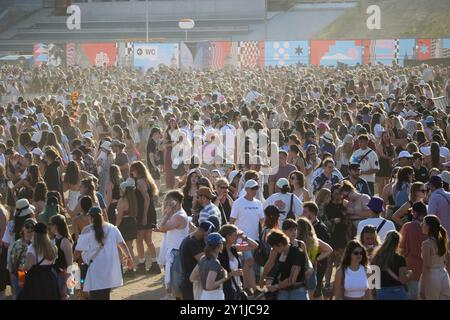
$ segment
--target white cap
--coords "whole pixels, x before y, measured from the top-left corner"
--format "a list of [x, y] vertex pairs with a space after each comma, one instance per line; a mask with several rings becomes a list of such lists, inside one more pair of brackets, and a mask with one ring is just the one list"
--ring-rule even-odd
[[419, 86], [425, 86], [426, 84], [426, 82], [422, 79], [421, 81], [420, 79]]
[[255, 186], [258, 186], [258, 182], [254, 181], [256, 180], [251, 179], [247, 181], [246, 182], [244, 186], [245, 189], [257, 187]]
[[277, 182], [276, 181], [276, 186], [280, 188], [281, 190], [284, 186], [288, 186], [289, 184], [289, 183], [288, 179], [284, 178], [279, 178]]
[[398, 159], [403, 158], [413, 158], [413, 156], [407, 151], [401, 151], [398, 157]]
[[83, 134], [83, 138], [91, 139], [93, 138], [93, 134], [92, 131], [85, 131]]
[[107, 150], [107, 151], [111, 151], [112, 150], [111, 147], [111, 142], [107, 141], [105, 141], [101, 144], [101, 148]]
[[40, 157], [43, 153], [41, 149], [39, 148], [34, 148], [32, 151], [32, 155], [34, 155]]
[[124, 191], [128, 188], [133, 188], [133, 190], [136, 186], [135, 180], [132, 178], [128, 178], [128, 179], [120, 184], [120, 188], [123, 192]]
[[329, 132], [325, 132], [322, 136], [323, 140], [324, 140], [329, 143], [333, 143], [334, 139], [333, 140], [333, 135]]
[[233, 179], [238, 175], [239, 171], [238, 170], [234, 170], [230, 172], [228, 176], [228, 179], [229, 183], [232, 183]]

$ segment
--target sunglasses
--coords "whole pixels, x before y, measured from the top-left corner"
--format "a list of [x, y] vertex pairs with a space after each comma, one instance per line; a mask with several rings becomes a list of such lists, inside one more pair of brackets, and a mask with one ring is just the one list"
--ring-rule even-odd
[[221, 186], [218, 188], [225, 190], [225, 189], [229, 189], [229, 187], [227, 186]]
[[425, 193], [428, 191], [425, 189], [421, 189], [418, 191]]
[[24, 228], [30, 230], [34, 230], [34, 225], [28, 224], [30, 225], [25, 225]]
[[362, 256], [363, 255], [363, 251], [359, 250], [357, 251], [353, 251], [352, 253], [353, 255]]
[[258, 190], [259, 188], [259, 186], [255, 186], [255, 187], [249, 189], [254, 190]]

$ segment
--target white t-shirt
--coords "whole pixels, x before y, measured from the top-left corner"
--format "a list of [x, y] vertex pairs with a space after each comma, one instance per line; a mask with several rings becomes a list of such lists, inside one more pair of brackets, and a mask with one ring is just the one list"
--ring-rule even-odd
[[381, 138], [382, 132], [383, 134], [384, 128], [380, 125], [382, 124], [376, 124], [374, 127], [374, 134], [377, 139]]
[[[280, 215], [279, 222], [279, 226], [281, 227], [290, 209], [291, 203], [291, 199], [292, 193], [288, 193], [284, 194], [280, 193], [275, 193], [270, 196], [264, 203], [264, 209], [270, 205], [274, 205], [281, 211], [285, 211]], [[296, 218], [296, 220], [300, 217], [303, 212], [302, 203], [298, 197], [295, 194], [292, 201], [292, 210]]]
[[14, 221], [12, 220], [7, 223], [4, 234], [2, 236], [2, 242], [7, 245], [9, 246], [14, 240]]
[[[117, 245], [125, 242], [120, 232], [117, 227], [108, 223], [104, 223], [103, 228], [105, 233], [104, 246], [99, 252], [89, 267], [86, 277], [84, 287], [84, 291], [87, 292], [95, 290], [99, 290], [118, 287], [123, 285], [123, 282], [121, 268], [121, 262], [119, 256], [119, 251]], [[90, 259], [95, 255], [100, 245], [95, 238], [95, 233], [92, 225], [88, 225], [80, 235], [76, 247], [76, 251], [82, 251], [82, 258], [85, 263], [89, 263]]]
[[[375, 170], [379, 170], [380, 169], [378, 156], [377, 156], [376, 152], [372, 150], [372, 152], [368, 153], [371, 149], [369, 148], [364, 149], [366, 150], [359, 149], [355, 151], [352, 155], [352, 161], [350, 162], [359, 162], [361, 171]], [[366, 180], [368, 182], [375, 182], [375, 174], [371, 174], [369, 175], [365, 174], [361, 174], [361, 178]], [[359, 159], [364, 156], [364, 159], [361, 160]]]
[[[56, 257], [55, 259], [50, 261], [50, 260], [45, 259], [41, 262], [41, 261], [43, 258], [43, 256], [39, 255], [38, 256], [36, 260], [38, 261], [36, 262], [35, 260], [35, 264], [38, 264], [42, 266], [48, 265], [52, 265], [55, 263]], [[36, 253], [33, 244], [30, 244], [28, 247], [27, 254], [29, 253], [36, 257]], [[41, 263], [39, 263], [40, 261]]]
[[261, 201], [254, 199], [250, 201], [243, 197], [236, 200], [233, 204], [231, 212], [230, 217], [236, 219], [235, 225], [246, 234], [249, 238], [254, 239], [259, 239], [259, 227], [258, 225], [261, 219], [264, 219], [264, 215], [263, 208]]
[[370, 218], [360, 221], [357, 228], [357, 231], [358, 239], [364, 227], [368, 225], [373, 225], [376, 229], [381, 224], [383, 220], [386, 220], [386, 222], [378, 233], [379, 237], [382, 242], [384, 242], [386, 236], [389, 231], [394, 231], [396, 230], [395, 226], [393, 222], [380, 217], [376, 217], [378, 218]]

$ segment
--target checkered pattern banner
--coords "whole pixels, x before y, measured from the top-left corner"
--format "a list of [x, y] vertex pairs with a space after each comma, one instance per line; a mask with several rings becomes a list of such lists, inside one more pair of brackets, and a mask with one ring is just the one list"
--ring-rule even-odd
[[238, 59], [240, 68], [255, 68], [260, 67], [260, 61], [261, 53], [259, 43], [258, 41], [242, 41], [238, 43]]

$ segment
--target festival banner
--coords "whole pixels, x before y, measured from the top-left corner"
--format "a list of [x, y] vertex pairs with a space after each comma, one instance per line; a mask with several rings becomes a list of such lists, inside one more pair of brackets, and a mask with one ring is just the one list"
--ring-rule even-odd
[[313, 40], [311, 43], [311, 55], [310, 60], [312, 65], [332, 66], [343, 65], [354, 66], [362, 63], [362, 59], [363, 47], [362, 40], [341, 41], [327, 40]]
[[265, 57], [264, 66], [279, 66], [296, 65], [300, 64], [309, 65], [309, 46], [308, 41], [266, 41], [265, 44]]
[[179, 47], [178, 43], [172, 43], [168, 44], [164, 43], [134, 43], [133, 46], [134, 59], [133, 60], [133, 65], [135, 68], [139, 68], [145, 71], [151, 68], [158, 69], [160, 65], [163, 65], [171, 67], [179, 67]]
[[46, 44], [42, 43], [36, 43], [34, 46], [34, 64], [37, 66], [41, 66], [42, 64], [46, 64], [48, 61], [48, 47]]

